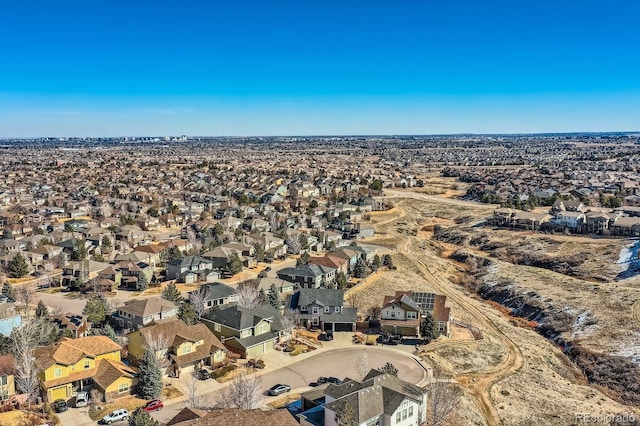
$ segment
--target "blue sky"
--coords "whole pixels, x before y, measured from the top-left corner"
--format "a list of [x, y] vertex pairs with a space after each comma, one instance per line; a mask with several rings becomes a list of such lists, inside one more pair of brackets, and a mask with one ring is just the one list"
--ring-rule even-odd
[[0, 2], [0, 137], [134, 135], [182, 135], [405, 134], [640, 130], [640, 3], [626, 0], [589, 1], [494, 1], [460, 0], [384, 1], [314, 0], [278, 1], [222, 0], [170, 2], [137, 0], [41, 1]]

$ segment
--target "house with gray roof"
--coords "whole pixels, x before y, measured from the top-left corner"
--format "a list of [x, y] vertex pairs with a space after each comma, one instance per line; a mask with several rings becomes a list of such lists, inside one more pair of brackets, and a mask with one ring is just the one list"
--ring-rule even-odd
[[347, 403], [353, 407], [354, 424], [360, 426], [376, 425], [380, 426], [411, 425], [420, 425], [426, 420], [427, 404], [427, 391], [419, 387], [388, 374], [383, 373], [377, 370], [371, 370], [362, 381], [347, 379], [339, 385], [330, 384], [302, 393], [300, 405], [303, 411], [297, 415], [301, 426], [333, 426], [339, 423], [338, 418], [341, 408]]
[[179, 282], [188, 283], [194, 283], [200, 280], [208, 282], [212, 282], [220, 278], [219, 272], [213, 270], [213, 265], [212, 261], [198, 256], [188, 256], [171, 261], [166, 264], [167, 275], [167, 279], [174, 279]]
[[205, 310], [216, 306], [220, 306], [235, 302], [237, 299], [235, 289], [225, 284], [218, 282], [201, 285], [198, 289], [188, 293], [188, 297], [191, 303], [201, 302]]
[[178, 307], [175, 303], [160, 297], [152, 297], [150, 298], [129, 300], [125, 302], [123, 306], [119, 307], [113, 318], [117, 321], [120, 327], [131, 330], [135, 330], [143, 327], [155, 321], [168, 318], [175, 317], [178, 312]]
[[282, 314], [269, 305], [260, 305], [252, 309], [248, 309], [233, 305], [218, 311], [214, 311], [202, 318], [203, 323], [220, 339], [227, 349], [239, 354], [245, 358], [254, 358], [272, 350], [283, 334]]
[[302, 288], [318, 288], [334, 281], [336, 276], [337, 269], [327, 266], [308, 263], [310, 264], [295, 266], [297, 267], [284, 268], [277, 272], [277, 277], [288, 282], [296, 283]]
[[287, 297], [285, 304], [286, 308], [294, 310], [297, 314], [301, 325], [308, 328], [318, 328], [328, 331], [355, 331], [355, 326], [357, 314], [357, 309], [344, 307], [344, 290], [323, 288], [317, 289], [308, 289], [304, 288], [297, 291], [293, 294]]

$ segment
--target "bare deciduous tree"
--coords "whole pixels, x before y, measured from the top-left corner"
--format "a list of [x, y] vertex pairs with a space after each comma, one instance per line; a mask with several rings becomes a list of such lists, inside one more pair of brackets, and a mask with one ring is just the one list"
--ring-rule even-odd
[[349, 295], [348, 300], [348, 302], [351, 307], [356, 308], [359, 312], [362, 306], [362, 301], [358, 293], [357, 292], [353, 292]]
[[299, 254], [301, 250], [301, 244], [299, 239], [297, 235], [295, 234], [294, 234], [287, 237], [285, 242], [287, 246], [290, 253], [295, 254]]
[[34, 316], [32, 317], [27, 317], [20, 326], [14, 329], [11, 334], [12, 343], [11, 347], [11, 351], [15, 359], [15, 383], [16, 387], [19, 392], [27, 395], [29, 406], [32, 400], [35, 399], [38, 393], [40, 382], [38, 375], [39, 370], [33, 352], [38, 346], [44, 321]]
[[93, 405], [97, 405], [103, 401], [103, 399], [104, 395], [98, 389], [94, 388], [90, 391], [90, 400]]
[[201, 398], [199, 394], [199, 385], [198, 387], [199, 382], [196, 377], [194, 371], [194, 374], [190, 374], [186, 377], [187, 403], [190, 408], [200, 408], [201, 404]]
[[369, 358], [367, 353], [363, 352], [358, 359], [357, 358], [356, 364], [360, 378], [360, 379], [364, 379], [364, 378], [369, 372]]
[[424, 426], [444, 426], [454, 414], [455, 408], [458, 406], [461, 395], [461, 391], [458, 385], [449, 377], [447, 377], [441, 369], [434, 369], [433, 377], [427, 388], [429, 399], [428, 397], [427, 417]]
[[247, 410], [252, 409], [259, 408], [262, 403], [261, 382], [260, 378], [255, 375], [249, 374], [246, 368], [243, 368], [239, 376], [233, 380], [220, 392], [218, 404], [221, 408], [239, 408]]
[[37, 304], [38, 299], [36, 295], [36, 290], [34, 282], [28, 282], [15, 286], [14, 294], [16, 302], [20, 304], [22, 310], [22, 314], [28, 318], [31, 316], [32, 311]]
[[295, 337], [293, 332], [298, 323], [299, 320], [297, 311], [290, 309], [286, 309], [281, 320], [282, 330], [284, 334], [285, 340], [287, 340], [292, 337]]
[[260, 304], [260, 295], [257, 283], [250, 281], [245, 281], [240, 283], [236, 289], [236, 295], [237, 299], [236, 302], [237, 306], [244, 308], [250, 309], [254, 308]]
[[276, 213], [272, 213], [269, 219], [270, 229], [271, 227], [271, 232], [273, 232], [277, 231], [280, 227], [280, 221], [278, 220], [278, 216]]
[[169, 347], [171, 342], [168, 336], [162, 333], [157, 334], [153, 333], [149, 333], [145, 337], [145, 341], [143, 347], [145, 351], [151, 352], [155, 354], [158, 365], [162, 370], [166, 369], [170, 363], [168, 356], [167, 357]]
[[376, 320], [380, 318], [382, 311], [382, 307], [379, 305], [373, 305], [373, 306], [368, 307], [367, 314], [370, 318], [371, 319]]
[[199, 318], [202, 316], [205, 310], [205, 291], [203, 291], [203, 288], [201, 288], [188, 294], [188, 299], [189, 303], [193, 308]]

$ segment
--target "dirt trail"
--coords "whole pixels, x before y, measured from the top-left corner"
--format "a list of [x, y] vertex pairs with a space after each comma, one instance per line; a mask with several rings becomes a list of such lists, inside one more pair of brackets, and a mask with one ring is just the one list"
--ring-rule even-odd
[[438, 196], [419, 193], [408, 190], [402, 190], [384, 189], [385, 197], [375, 197], [382, 201], [389, 198], [410, 198], [437, 203], [454, 205], [474, 208], [492, 210], [500, 207], [500, 205], [492, 204], [485, 204], [476, 202]]
[[[429, 281], [437, 292], [444, 295], [455, 302], [473, 317], [476, 325], [496, 336], [506, 350], [506, 356], [499, 365], [481, 373], [467, 374], [455, 376], [455, 378], [468, 392], [476, 400], [477, 404], [488, 424], [497, 426], [499, 422], [490, 398], [490, 390], [494, 383], [512, 374], [521, 368], [524, 362], [521, 351], [515, 344], [490, 318], [468, 301], [466, 297], [452, 290], [453, 284], [433, 274], [430, 269], [428, 263], [409, 248], [415, 237], [407, 236], [399, 233], [391, 226], [388, 234], [395, 234], [403, 238], [405, 242], [398, 245], [397, 250], [413, 263], [424, 277]], [[441, 202], [452, 204], [479, 207], [485, 206], [459, 200], [444, 199], [422, 194], [394, 191], [400, 196], [428, 201]], [[402, 211], [399, 217], [395, 217], [376, 224], [381, 225], [393, 222], [406, 215], [406, 211], [397, 205], [395, 206]]]

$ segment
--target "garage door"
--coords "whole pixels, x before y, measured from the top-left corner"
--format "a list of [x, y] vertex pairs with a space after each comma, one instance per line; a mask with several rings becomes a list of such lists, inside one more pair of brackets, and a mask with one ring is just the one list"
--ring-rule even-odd
[[49, 390], [50, 399], [50, 403], [58, 399], [60, 399], [67, 400], [69, 396], [67, 394], [67, 387], [66, 385], [61, 387], [52, 389]]
[[353, 324], [351, 323], [336, 323], [335, 326], [335, 331], [349, 332], [353, 331]]

